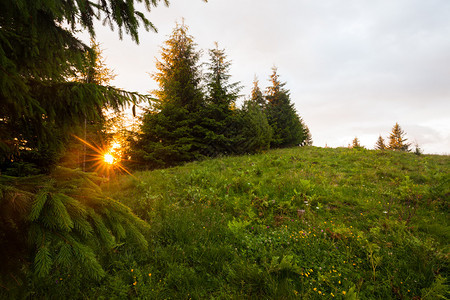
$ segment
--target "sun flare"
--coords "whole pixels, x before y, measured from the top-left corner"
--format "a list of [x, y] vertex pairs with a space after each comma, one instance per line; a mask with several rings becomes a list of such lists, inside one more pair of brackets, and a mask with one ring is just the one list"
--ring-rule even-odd
[[103, 158], [105, 162], [109, 164], [113, 164], [115, 163], [115, 159], [113, 155], [111, 153], [108, 153], [104, 154]]

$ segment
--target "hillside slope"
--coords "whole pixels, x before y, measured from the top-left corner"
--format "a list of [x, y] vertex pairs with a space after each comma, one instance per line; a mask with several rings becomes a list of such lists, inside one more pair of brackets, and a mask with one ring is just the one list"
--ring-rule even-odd
[[132, 176], [121, 177], [107, 188], [110, 195], [132, 208], [135, 213], [150, 224], [152, 233], [149, 239], [149, 254], [129, 267], [144, 274], [151, 273], [150, 278], [135, 279], [133, 293], [144, 297], [167, 298], [292, 298], [297, 297], [316, 298], [376, 298], [435, 299], [441, 296], [449, 296], [447, 283], [450, 233], [448, 216], [450, 188], [450, 158], [446, 156], [433, 156], [381, 151], [304, 147], [270, 151], [261, 155], [218, 158], [169, 169], [137, 173]]

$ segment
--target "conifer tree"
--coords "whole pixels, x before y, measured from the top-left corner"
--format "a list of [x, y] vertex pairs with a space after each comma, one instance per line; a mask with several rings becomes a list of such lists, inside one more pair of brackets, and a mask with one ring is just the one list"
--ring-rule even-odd
[[411, 144], [407, 143], [407, 139], [405, 137], [405, 132], [403, 131], [398, 123], [396, 123], [393, 127], [389, 137], [389, 143], [388, 148], [389, 150], [400, 151], [408, 152], [411, 151], [409, 148]]
[[231, 76], [229, 73], [231, 64], [227, 59], [224, 49], [219, 49], [217, 41], [214, 48], [209, 50], [210, 61], [206, 64], [207, 68], [205, 79], [207, 93], [202, 122], [203, 127], [208, 129], [211, 133], [206, 139], [208, 146], [204, 155], [215, 156], [219, 154], [230, 153], [235, 152], [234, 137], [235, 139], [237, 129], [234, 121], [236, 109], [235, 110], [236, 102], [240, 89], [239, 82], [229, 83]]
[[[100, 44], [91, 38], [90, 48], [86, 54], [86, 61], [83, 67], [73, 80], [77, 82], [94, 84], [106, 86], [116, 77], [114, 71], [107, 67]], [[107, 114], [108, 106], [98, 107], [98, 117], [95, 119], [86, 119], [73, 130], [75, 135], [92, 144], [101, 145], [107, 145], [111, 135], [107, 134], [108, 128], [108, 120], [112, 114], [116, 115], [120, 113], [111, 109]], [[64, 155], [59, 163], [63, 166], [76, 168], [80, 168], [84, 171], [92, 169], [93, 161], [92, 157], [97, 155], [97, 153], [73, 136], [71, 136], [65, 148]]]
[[387, 148], [385, 144], [384, 138], [380, 135], [377, 140], [377, 141], [375, 145], [375, 150], [386, 150]]
[[259, 80], [255, 77], [253, 83], [253, 87], [251, 92], [250, 99], [247, 101], [254, 103], [258, 106], [263, 110], [265, 109], [267, 102], [259, 86]]
[[[54, 286], [55, 280], [70, 275], [71, 284], [80, 289], [85, 281], [98, 280], [105, 276], [105, 268], [113, 261], [113, 257], [119, 247], [130, 249], [136, 248], [146, 251], [148, 243], [144, 235], [149, 226], [133, 214], [129, 208], [103, 194], [99, 185], [102, 180], [94, 174], [61, 167], [57, 167], [51, 174], [17, 178], [4, 176], [0, 178], [0, 244], [0, 261], [2, 268], [0, 275], [0, 285], [7, 289], [21, 288], [13, 278], [18, 278], [22, 281], [33, 279], [41, 285], [49, 287]], [[3, 277], [6, 273], [14, 276]], [[76, 295], [67, 295], [76, 299]]]
[[[11, 164], [30, 163], [47, 172], [57, 161], [68, 132], [86, 118], [91, 119], [97, 118], [101, 107], [105, 105], [118, 109], [129, 103], [143, 98], [135, 93], [130, 93], [110, 87], [102, 86], [95, 84], [70, 81], [86, 64], [89, 47], [77, 39], [74, 34], [79, 28], [89, 31], [90, 35], [95, 37], [94, 21], [101, 18], [112, 27], [117, 26], [121, 38], [124, 32], [138, 42], [138, 29], [142, 24], [146, 30], [154, 29], [152, 24], [141, 11], [135, 10], [134, 1], [125, 1], [106, 0], [96, 3], [89, 1], [41, 1], [20, 0], [16, 1], [0, 1], [0, 146], [0, 169], [11, 168]], [[157, 1], [145, 0], [147, 10], [156, 5]]]
[[285, 83], [281, 83], [275, 67], [271, 76], [271, 81], [272, 85], [267, 88], [266, 97], [267, 100], [266, 113], [269, 123], [273, 130], [273, 139], [272, 137], [271, 147], [288, 147], [302, 144], [306, 138], [301, 120], [290, 100], [289, 91], [284, 88]]
[[207, 147], [204, 142], [207, 135], [211, 134], [210, 130], [201, 126], [202, 113], [205, 106], [204, 95], [201, 88], [201, 74], [199, 64], [200, 53], [197, 49], [192, 36], [188, 35], [188, 28], [185, 24], [177, 25], [171, 35], [162, 48], [161, 59], [156, 62], [158, 71], [154, 76], [160, 88], [154, 92], [159, 103], [155, 106], [156, 110], [150, 111], [144, 115], [140, 134], [137, 142], [133, 145], [134, 159], [144, 162], [150, 167], [162, 167], [174, 165], [184, 161], [188, 161], [202, 157], [202, 153]]
[[[142, 12], [135, 9], [135, 2], [145, 2], [147, 11], [160, 2], [149, 0], [114, 0], [90, 1], [59, 0], [47, 1], [17, 0], [13, 1], [0, 1], [0, 172], [15, 170], [15, 175], [29, 175], [46, 172], [51, 174], [20, 177], [0, 176], [0, 255], [2, 268], [7, 267], [0, 275], [0, 285], [7, 290], [14, 288], [21, 290], [20, 282], [39, 283], [47, 291], [54, 287], [56, 276], [70, 274], [76, 290], [80, 291], [88, 280], [98, 280], [104, 276], [107, 267], [112, 266], [113, 253], [139, 246], [144, 252], [148, 244], [143, 234], [148, 226], [123, 205], [103, 195], [99, 185], [102, 180], [92, 174], [74, 170], [53, 167], [56, 163], [69, 133], [86, 119], [95, 120], [99, 118], [104, 107], [119, 109], [125, 105], [149, 98], [93, 82], [81, 82], [72, 80], [89, 65], [89, 47], [76, 38], [74, 33], [81, 28], [95, 37], [94, 20], [101, 19], [112, 27], [117, 26], [120, 38], [125, 33], [138, 43], [138, 29], [142, 24], [146, 30], [155, 28]], [[77, 298], [83, 295], [71, 295], [66, 296]], [[9, 274], [4, 282], [2, 274]], [[29, 293], [18, 298], [31, 297]], [[59, 296], [46, 294], [47, 298]]]
[[352, 144], [351, 148], [356, 149], [362, 148], [362, 145], [361, 147], [360, 142], [358, 138], [356, 137], [355, 137], [352, 142]]
[[303, 143], [300, 145], [305, 146], [312, 146], [313, 142], [312, 135], [308, 127], [305, 123], [303, 119], [301, 119], [302, 124], [303, 128], [303, 133], [305, 138], [304, 139]]

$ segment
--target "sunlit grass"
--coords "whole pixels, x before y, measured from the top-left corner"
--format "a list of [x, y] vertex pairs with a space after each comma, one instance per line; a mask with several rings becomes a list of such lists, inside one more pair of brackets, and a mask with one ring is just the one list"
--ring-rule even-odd
[[152, 229], [152, 242], [149, 261], [141, 266], [143, 273], [151, 269], [153, 281], [151, 285], [142, 283], [136, 295], [153, 298], [178, 298], [188, 296], [194, 298], [270, 298], [287, 299], [297, 297], [307, 299], [352, 298], [409, 299], [431, 295], [442, 295], [441, 277], [448, 277], [445, 256], [448, 251], [449, 230], [445, 202], [448, 191], [449, 158], [444, 156], [419, 156], [409, 153], [340, 149], [322, 149], [310, 147], [270, 151], [264, 154], [208, 160], [170, 169], [135, 173], [139, 180], [123, 177], [110, 188], [111, 195], [131, 207], [133, 211], [149, 223]]

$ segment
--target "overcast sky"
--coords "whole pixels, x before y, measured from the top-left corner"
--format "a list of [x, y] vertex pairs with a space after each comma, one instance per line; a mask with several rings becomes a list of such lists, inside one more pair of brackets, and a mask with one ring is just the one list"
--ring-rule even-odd
[[155, 63], [160, 54], [160, 48], [173, 30], [175, 23], [184, 20], [199, 49], [204, 49], [204, 59], [207, 59], [207, 49], [213, 48], [216, 40], [232, 62], [231, 81], [240, 81], [244, 87], [242, 94], [249, 95], [255, 75], [259, 79], [261, 88], [265, 90], [272, 67], [276, 65], [281, 80], [285, 82], [298, 112], [310, 129], [315, 146], [339, 147], [348, 145], [357, 136], [364, 147], [373, 148], [379, 134], [386, 138], [396, 122], [404, 129], [410, 142], [417, 142], [426, 153], [450, 154], [450, 0], [444, 0], [262, 0], [211, 0], [207, 3], [200, 0], [172, 0], [169, 8], [162, 5], [154, 9], [147, 15], [157, 28], [159, 33], [141, 31], [139, 46], [132, 42], [128, 35], [120, 42], [117, 31], [111, 32], [109, 27], [97, 26], [97, 40], [100, 44], [107, 64], [118, 76], [111, 84], [124, 89], [146, 93], [158, 87], [149, 74], [156, 72]]

